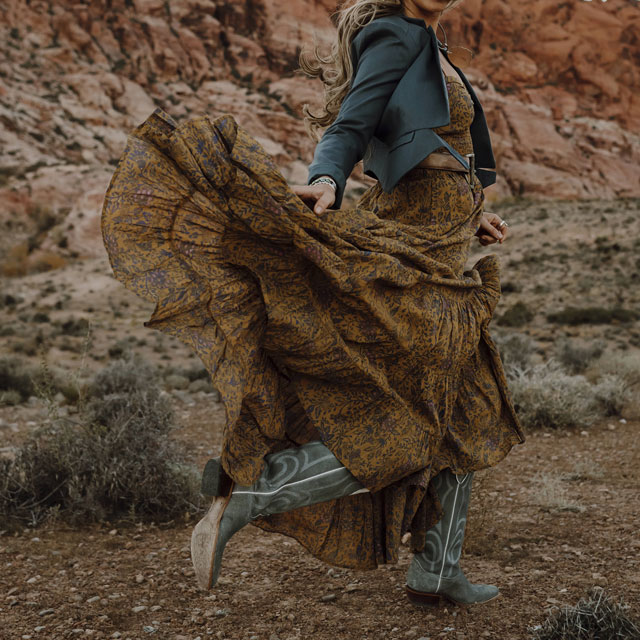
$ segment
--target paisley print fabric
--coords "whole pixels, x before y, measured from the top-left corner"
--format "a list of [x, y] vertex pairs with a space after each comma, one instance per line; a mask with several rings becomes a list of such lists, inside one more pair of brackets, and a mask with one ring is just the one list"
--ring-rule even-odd
[[238, 484], [251, 485], [260, 475], [265, 454], [319, 438], [370, 492], [256, 520], [259, 526], [293, 536], [320, 559], [340, 566], [368, 568], [396, 560], [402, 534], [410, 530], [415, 550], [423, 549], [426, 531], [440, 518], [441, 509], [429, 479], [447, 466], [459, 474], [496, 464], [522, 436], [509, 396], [499, 355], [487, 329], [500, 292], [497, 260], [489, 255], [464, 273], [465, 260], [483, 208], [480, 184], [469, 185], [463, 173], [414, 169], [388, 194], [373, 186], [354, 208], [330, 211], [318, 218], [294, 195], [266, 152], [230, 116], [197, 118], [179, 126], [159, 110], [132, 133], [106, 194], [102, 220], [103, 236], [115, 276], [131, 290], [157, 304], [147, 326], [171, 334], [194, 349], [210, 373], [227, 411], [221, 463]]

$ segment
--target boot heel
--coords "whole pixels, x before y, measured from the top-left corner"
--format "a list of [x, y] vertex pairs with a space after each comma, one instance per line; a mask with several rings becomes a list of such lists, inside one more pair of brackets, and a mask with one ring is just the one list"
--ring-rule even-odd
[[409, 600], [412, 604], [423, 607], [439, 607], [444, 597], [439, 594], [418, 592], [413, 590], [407, 586], [406, 591]]
[[215, 458], [209, 460], [206, 464], [203, 472], [200, 491], [205, 496], [212, 497], [227, 496], [231, 493], [233, 482], [224, 470], [221, 464], [220, 458]]

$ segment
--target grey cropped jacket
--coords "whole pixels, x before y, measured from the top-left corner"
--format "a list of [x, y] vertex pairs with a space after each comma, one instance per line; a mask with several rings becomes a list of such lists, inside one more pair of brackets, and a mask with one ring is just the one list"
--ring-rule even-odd
[[[351, 52], [355, 71], [350, 89], [343, 101], [337, 118], [327, 129], [316, 147], [313, 161], [309, 168], [309, 183], [321, 175], [331, 176], [338, 184], [334, 208], [340, 207], [346, 182], [355, 164], [363, 159], [365, 173], [377, 179], [385, 191], [389, 192], [405, 174], [436, 149], [444, 147], [468, 170], [468, 161], [432, 130], [450, 122], [448, 95], [440, 61], [436, 37], [431, 27], [426, 27], [424, 21], [403, 16], [391, 16], [376, 19], [361, 30], [354, 39]], [[495, 182], [495, 163], [485, 116], [475, 93], [461, 70], [454, 66], [472, 99], [475, 113], [470, 129], [475, 157], [476, 175], [484, 187]]]

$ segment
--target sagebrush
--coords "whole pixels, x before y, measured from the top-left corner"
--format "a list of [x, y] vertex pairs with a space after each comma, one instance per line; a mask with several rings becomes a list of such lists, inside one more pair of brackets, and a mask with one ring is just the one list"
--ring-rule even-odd
[[196, 510], [199, 504], [196, 468], [185, 462], [184, 451], [170, 436], [173, 425], [173, 416], [168, 400], [159, 387], [155, 374], [147, 364], [135, 359], [116, 361], [97, 374], [91, 383], [76, 419], [58, 419], [34, 433], [18, 450], [13, 460], [0, 460], [0, 518], [3, 528], [17, 523], [37, 525], [53, 514], [74, 523], [108, 520], [128, 516], [137, 519], [171, 519]]
[[627, 386], [623, 379], [611, 374], [605, 376], [596, 384], [592, 384], [583, 375], [571, 375], [565, 372], [556, 361], [551, 360], [544, 363], [525, 369], [514, 368], [509, 371], [509, 380], [514, 402], [523, 425], [527, 427], [549, 427], [558, 428], [590, 426], [595, 420], [610, 415], [619, 415], [628, 397]]

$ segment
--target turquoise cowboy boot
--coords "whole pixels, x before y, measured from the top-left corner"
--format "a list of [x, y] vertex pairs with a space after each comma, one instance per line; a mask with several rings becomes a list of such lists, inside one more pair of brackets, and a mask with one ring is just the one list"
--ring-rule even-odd
[[236, 486], [223, 470], [219, 459], [209, 460], [203, 473], [202, 494], [214, 496], [214, 500], [206, 515], [195, 527], [191, 541], [191, 555], [198, 585], [204, 589], [210, 589], [216, 584], [220, 570], [224, 548], [233, 534], [257, 517], [281, 513], [298, 508], [367, 491], [321, 442], [311, 442], [300, 447], [271, 454], [265, 457], [265, 467], [258, 481], [252, 486]]
[[469, 582], [459, 567], [472, 483], [472, 473], [457, 476], [449, 469], [445, 469], [432, 480], [442, 506], [444, 514], [441, 520], [427, 532], [425, 548], [423, 552], [415, 555], [408, 571], [406, 591], [410, 602], [421, 606], [438, 605], [444, 598], [456, 604], [472, 604], [486, 602], [495, 598], [500, 594], [496, 586], [488, 585], [474, 585]]

